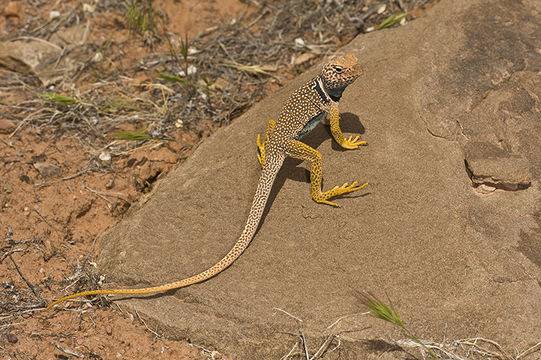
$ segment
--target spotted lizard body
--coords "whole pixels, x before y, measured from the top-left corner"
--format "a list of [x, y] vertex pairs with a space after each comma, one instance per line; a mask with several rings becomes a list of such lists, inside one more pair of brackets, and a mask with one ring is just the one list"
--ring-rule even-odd
[[340, 129], [338, 104], [343, 91], [363, 73], [354, 55], [350, 54], [332, 60], [324, 66], [320, 74], [306, 83], [293, 93], [284, 106], [276, 122], [270, 119], [262, 142], [258, 134], [257, 141], [259, 151], [258, 158], [262, 170], [246, 225], [238, 240], [230, 251], [218, 262], [207, 270], [188, 278], [159, 286], [136, 289], [107, 289], [87, 291], [64, 297], [50, 304], [46, 310], [57, 304], [69, 299], [87, 295], [110, 294], [143, 294], [160, 292], [184, 287], [207, 280], [220, 273], [234, 262], [248, 246], [254, 236], [260, 221], [276, 176], [287, 156], [312, 162], [310, 176], [312, 197], [316, 202], [336, 206], [338, 204], [328, 201], [331, 198], [363, 188], [368, 183], [358, 186], [356, 181], [351, 184], [346, 183], [325, 192], [321, 191], [322, 172], [321, 163], [321, 153], [300, 141], [302, 137], [314, 128], [318, 123], [329, 115], [331, 133], [338, 144], [347, 149], [355, 149], [366, 142], [358, 141], [359, 137], [345, 139]]

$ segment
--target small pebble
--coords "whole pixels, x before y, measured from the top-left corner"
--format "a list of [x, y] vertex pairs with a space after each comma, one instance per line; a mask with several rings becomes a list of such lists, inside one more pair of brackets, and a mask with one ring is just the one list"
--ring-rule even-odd
[[36, 168], [42, 177], [47, 178], [59, 177], [61, 175], [62, 171], [60, 167], [55, 165], [49, 164], [42, 162], [38, 162], [34, 163], [34, 168]]
[[60, 17], [60, 12], [58, 11], [53, 11], [55, 10], [51, 11], [50, 11], [49, 15], [49, 19], [52, 20], [56, 18]]
[[108, 162], [111, 161], [111, 154], [109, 153], [103, 152], [99, 155], [99, 159], [104, 162]]
[[8, 333], [6, 336], [6, 338], [8, 342], [13, 344], [18, 342], [18, 339], [16, 335], [12, 333]]
[[6, 119], [0, 119], [0, 133], [10, 133], [15, 130], [16, 126], [16, 125], [13, 121]]
[[10, 1], [4, 9], [4, 16], [7, 18], [11, 17], [15, 17], [20, 18], [22, 14], [22, 6], [20, 2], [16, 1]]
[[483, 194], [488, 194], [493, 192], [497, 189], [496, 188], [485, 184], [482, 184], [477, 187], [477, 191]]
[[112, 329], [110, 325], [107, 325], [105, 330], [106, 330], [107, 335], [112, 335]]

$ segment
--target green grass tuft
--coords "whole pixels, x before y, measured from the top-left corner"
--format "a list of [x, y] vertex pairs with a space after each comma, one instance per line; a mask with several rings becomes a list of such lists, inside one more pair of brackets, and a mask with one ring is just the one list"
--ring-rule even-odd
[[166, 72], [159, 72], [157, 77], [165, 80], [178, 82], [184, 85], [192, 87], [196, 87], [205, 89], [205, 87], [194, 83], [187, 80]]
[[44, 100], [58, 105], [69, 105], [80, 104], [79, 100], [75, 99], [75, 98], [62, 95], [54, 93], [41, 93], [43, 94], [38, 94], [39, 97]]
[[401, 328], [404, 335], [420, 345], [427, 351], [432, 358], [436, 359], [440, 359], [440, 357], [427, 347], [421, 340], [416, 337], [406, 328], [394, 306], [390, 300], [388, 305], [370, 293], [362, 292], [357, 292], [359, 300], [368, 308], [371, 315], [377, 318], [391, 323]]
[[153, 0], [148, 0], [139, 2], [136, 0], [129, 1], [131, 2], [126, 1], [127, 8], [125, 16], [128, 24], [128, 28], [133, 31], [136, 31], [143, 34], [147, 31], [154, 31], [156, 28], [156, 24], [153, 7]]
[[376, 30], [380, 30], [388, 28], [399, 22], [407, 16], [407, 13], [397, 13], [390, 16], [381, 23], [376, 29]]
[[114, 136], [120, 139], [129, 140], [133, 140], [137, 141], [148, 140], [152, 138], [150, 135], [141, 132], [133, 131], [121, 131], [123, 132], [118, 132], [114, 134]]

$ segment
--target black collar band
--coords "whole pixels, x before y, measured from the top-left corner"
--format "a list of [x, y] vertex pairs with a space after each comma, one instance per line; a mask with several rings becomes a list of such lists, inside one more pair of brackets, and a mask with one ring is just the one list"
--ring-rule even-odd
[[345, 87], [341, 88], [337, 88], [329, 89], [325, 89], [328, 95], [333, 101], [338, 102], [340, 99], [344, 90], [345, 90]]
[[342, 95], [341, 91], [339, 95], [337, 95], [337, 96], [330, 93], [328, 94], [331, 99], [335, 102], [338, 102], [340, 99]]
[[315, 79], [313, 84], [312, 87], [318, 94], [320, 98], [323, 103], [327, 103], [333, 98], [329, 96], [325, 90], [321, 80], [319, 77]]

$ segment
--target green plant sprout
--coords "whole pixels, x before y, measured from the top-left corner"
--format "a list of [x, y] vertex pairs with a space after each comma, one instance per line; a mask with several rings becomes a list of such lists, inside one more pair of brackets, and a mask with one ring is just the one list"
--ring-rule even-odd
[[129, 2], [126, 1], [127, 6], [127, 10], [125, 16], [127, 20], [129, 30], [137, 31], [143, 34], [147, 31], [152, 31], [156, 28], [156, 24], [154, 15], [153, 4], [153, 0], [145, 0], [142, 5], [136, 0]]
[[433, 359], [440, 359], [440, 357], [431, 350], [419, 339], [412, 334], [405, 326], [402, 321], [393, 304], [389, 299], [390, 306], [387, 305], [373, 295], [365, 292], [363, 293], [357, 292], [359, 298], [363, 304], [369, 308], [369, 313], [376, 318], [389, 322], [401, 328], [403, 335], [422, 346], [429, 354]]
[[376, 30], [380, 30], [391, 27], [392, 26], [397, 23], [398, 23], [407, 16], [407, 13], [397, 13], [391, 15], [380, 24], [376, 29]]
[[71, 97], [54, 93], [41, 93], [43, 94], [38, 94], [39, 97], [44, 100], [58, 105], [67, 105], [65, 106], [73, 105], [81, 103], [78, 99]]

